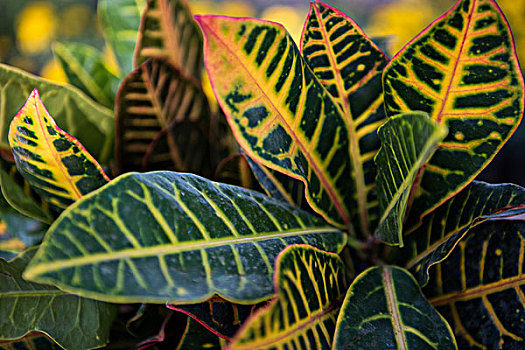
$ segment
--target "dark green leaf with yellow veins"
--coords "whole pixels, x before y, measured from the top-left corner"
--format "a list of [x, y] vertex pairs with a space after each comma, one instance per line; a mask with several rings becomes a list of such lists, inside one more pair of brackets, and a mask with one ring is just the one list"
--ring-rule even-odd
[[428, 302], [413, 277], [404, 269], [393, 266], [371, 267], [362, 273], [352, 282], [340, 311], [335, 332], [334, 350], [352, 349], [457, 349], [453, 332], [445, 320]]
[[478, 226], [469, 232], [447, 259], [442, 262], [432, 271], [429, 283], [423, 291], [429, 300], [448, 321], [455, 332], [459, 348], [464, 349], [523, 349], [525, 344], [525, 230], [525, 222], [516, 220], [493, 220]]
[[358, 208], [352, 219], [357, 223], [365, 236], [373, 231], [379, 218], [379, 210], [376, 195], [376, 170], [373, 159], [380, 145], [376, 130], [385, 120], [385, 115], [381, 82], [382, 72], [388, 61], [383, 52], [373, 43], [353, 20], [340, 11], [317, 0], [311, 3], [303, 32], [301, 50], [306, 61], [317, 77], [340, 107], [349, 133], [349, 152], [351, 156], [352, 175], [355, 180], [355, 186], [352, 192], [347, 194], [357, 202]]
[[470, 229], [487, 220], [497, 218], [509, 217], [525, 213], [525, 189], [519, 186], [510, 184], [499, 184], [495, 185], [474, 181], [430, 214], [424, 217], [419, 227], [405, 235], [406, 247], [399, 252], [400, 261], [397, 262], [402, 264], [413, 273], [420, 285], [424, 286], [428, 280], [428, 272], [431, 266], [443, 261], [457, 245]]
[[288, 248], [280, 254], [276, 263], [276, 269], [274, 280], [277, 295], [267, 307], [259, 309], [243, 326], [231, 343], [229, 350], [252, 349], [331, 349], [337, 315], [347, 287], [346, 275], [343, 262], [336, 254], [323, 252], [313, 247], [305, 245], [295, 245]]
[[346, 242], [345, 234], [316, 217], [288, 204], [272, 199], [258, 192], [210, 181], [195, 175], [170, 172], [153, 172], [145, 174], [129, 173], [119, 177], [100, 189], [84, 197], [69, 207], [51, 227], [39, 251], [26, 271], [25, 277], [31, 280], [51, 283], [81, 295], [112, 302], [149, 302], [164, 303], [168, 301], [177, 303], [202, 302], [216, 294], [231, 302], [254, 303], [268, 299], [273, 293], [272, 279], [274, 258], [287, 246], [298, 243], [307, 243], [332, 252], [339, 252]]
[[389, 116], [404, 112], [418, 110], [427, 112], [431, 118], [449, 127], [449, 134], [429, 161], [420, 172], [420, 181], [415, 186], [413, 208], [418, 214], [417, 218], [431, 211], [464, 187], [486, 166], [512, 134], [520, 122], [523, 112], [523, 79], [518, 63], [509, 27], [495, 0], [459, 0], [452, 9], [434, 22], [393, 58], [383, 74], [386, 111]]
[[244, 19], [219, 16], [195, 16], [205, 34], [205, 53], [206, 67], [217, 98], [227, 117], [235, 137], [248, 155], [261, 164], [300, 180], [307, 186], [306, 197], [311, 206], [329, 222], [353, 231], [353, 219], [358, 211], [356, 200], [348, 193], [354, 193], [355, 184], [349, 152], [349, 134], [339, 106], [319, 82], [302, 57], [295, 44], [282, 26], [272, 22], [254, 19]]
[[100, 187], [110, 180], [97, 162], [76, 139], [59, 128], [44, 106], [36, 88], [11, 122], [9, 132], [9, 141], [18, 170], [40, 196], [48, 202], [53, 209], [59, 212], [84, 195]]
[[0, 340], [0, 350], [17, 350], [26, 349], [33, 350], [61, 350], [62, 348], [44, 333], [40, 332], [32, 332], [22, 337], [17, 339], [9, 340]]
[[411, 189], [419, 170], [428, 160], [436, 149], [438, 143], [442, 141], [447, 135], [447, 128], [430, 119], [426, 113], [420, 112], [413, 112], [398, 115], [391, 118], [378, 130], [382, 145], [374, 160], [377, 165], [377, 194], [381, 211], [381, 217], [378, 227], [375, 232], [375, 236], [382, 241], [389, 244], [403, 246], [403, 222]]

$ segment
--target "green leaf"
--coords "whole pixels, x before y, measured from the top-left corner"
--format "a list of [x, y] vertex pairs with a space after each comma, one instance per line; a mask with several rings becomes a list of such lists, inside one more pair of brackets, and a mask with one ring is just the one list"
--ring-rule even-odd
[[145, 174], [131, 173], [119, 177], [100, 189], [89, 194], [69, 207], [51, 226], [39, 251], [23, 276], [30, 280], [54, 284], [65, 290], [101, 300], [127, 303], [131, 302], [176, 303], [203, 302], [216, 294], [231, 302], [254, 303], [268, 299], [273, 293], [272, 279], [274, 258], [289, 244], [308, 243], [328, 251], [339, 252], [346, 242], [344, 233], [328, 225], [322, 220], [296, 208], [253, 191], [210, 181], [192, 174], [182, 174], [171, 172], [154, 172]]
[[338, 317], [333, 350], [348, 349], [456, 349], [457, 347], [452, 330], [445, 320], [428, 302], [422, 293], [413, 277], [406, 270], [393, 266], [371, 267], [358, 276], [351, 284]]
[[189, 317], [180, 342], [176, 349], [177, 350], [196, 350], [200, 349], [213, 350], [219, 350], [225, 348], [225, 341], [214, 334], [210, 332], [199, 323], [190, 317]]
[[231, 343], [229, 349], [291, 349], [299, 347], [306, 349], [330, 349], [337, 316], [347, 285], [343, 262], [336, 254], [326, 253], [307, 245], [295, 245], [288, 248], [280, 254], [276, 264], [276, 271], [274, 277], [274, 283], [276, 287], [276, 296], [268, 306], [257, 311], [243, 326]]
[[381, 81], [382, 72], [388, 61], [383, 52], [373, 43], [353, 20], [340, 11], [321, 2], [311, 2], [302, 37], [302, 52], [306, 61], [317, 77], [340, 107], [348, 130], [349, 149], [352, 171], [352, 177], [355, 182], [351, 192], [345, 194], [349, 197], [353, 197], [357, 204], [357, 216], [355, 226], [359, 226], [364, 236], [368, 236], [377, 224], [379, 213], [375, 191], [376, 168], [373, 159], [379, 149], [380, 145], [376, 130], [386, 119], [384, 108]]
[[423, 218], [421, 225], [415, 230], [405, 235], [406, 247], [397, 254], [402, 258], [398, 262], [411, 271], [422, 286], [428, 282], [428, 272], [431, 266], [445, 259], [467, 233], [472, 228], [488, 219], [514, 216], [525, 213], [525, 189], [519, 186], [508, 184], [493, 185], [476, 181], [472, 183], [429, 215]]
[[428, 160], [435, 151], [437, 146], [447, 135], [447, 128], [430, 119], [426, 113], [418, 112], [400, 114], [390, 118], [378, 131], [382, 145], [375, 159], [377, 166], [377, 194], [382, 214], [378, 227], [375, 232], [375, 236], [382, 241], [389, 244], [403, 246], [403, 222], [412, 187], [419, 170]]
[[133, 54], [138, 35], [140, 21], [140, 17], [145, 7], [146, 0], [98, 0], [97, 6], [98, 10], [98, 16], [102, 29], [104, 37], [112, 48], [119, 64], [120, 76], [124, 78], [133, 68], [132, 64]]
[[306, 196], [309, 203], [330, 223], [353, 230], [353, 222], [358, 223], [358, 212], [354, 198], [346, 194], [355, 192], [349, 151], [349, 137], [347, 127], [338, 106], [319, 82], [304, 60], [289, 35], [281, 25], [268, 21], [217, 16], [195, 16], [205, 34], [205, 64], [217, 98], [227, 117], [235, 137], [248, 155], [261, 164], [300, 180], [307, 186]]
[[518, 63], [509, 27], [495, 0], [459, 0], [452, 9], [435, 21], [394, 57], [384, 72], [385, 105], [388, 116], [417, 110], [427, 112], [431, 118], [449, 128], [448, 137], [440, 143], [439, 148], [418, 175], [412, 208], [417, 211], [419, 218], [436, 208], [467, 185], [492, 159], [518, 126], [523, 114], [523, 79]]
[[9, 142], [18, 170], [40, 196], [44, 199], [58, 212], [64, 209], [77, 199], [107, 183], [109, 179], [95, 159], [90, 155], [79, 141], [59, 128], [41, 101], [38, 91], [35, 89], [28, 98], [25, 104], [11, 121], [9, 132]]
[[105, 63], [102, 53], [93, 47], [84, 44], [76, 43], [71, 43], [63, 44], [55, 42], [53, 49], [55, 56], [60, 63], [70, 83], [78, 88], [103, 106], [113, 109], [116, 91], [120, 82], [119, 78], [109, 71]]
[[56, 122], [82, 143], [96, 159], [102, 163], [107, 162], [112, 155], [114, 124], [113, 112], [93, 102], [77, 89], [73, 87], [64, 85], [57, 85], [13, 67], [0, 64], [0, 148], [9, 148], [8, 137], [8, 128], [12, 118], [19, 110], [33, 89], [37, 89], [42, 92], [41, 98], [46, 101], [47, 110], [54, 116]]
[[210, 176], [212, 167], [210, 154], [209, 133], [210, 112], [206, 97], [200, 86], [199, 82], [191, 78], [186, 78], [166, 60], [154, 58], [145, 62], [124, 79], [117, 95], [115, 110], [116, 122], [115, 158], [119, 172], [158, 170], [171, 170], [195, 172]]
[[107, 343], [111, 324], [116, 312], [116, 306], [79, 297], [50, 286], [27, 282], [20, 276], [36, 250], [32, 249], [9, 262], [0, 259], [0, 339], [17, 339], [33, 331], [41, 331], [47, 334], [63, 347], [73, 349], [85, 349], [102, 346]]
[[31, 247], [35, 245], [40, 244], [48, 227], [48, 226], [39, 221], [21, 214], [11, 207], [10, 206], [5, 199], [0, 197], [0, 221], [5, 228], [5, 232], [0, 232], [0, 247], [2, 241], [9, 237], [14, 238], [19, 238], [22, 243], [27, 247]]
[[471, 230], [447, 259], [437, 265], [431, 276], [430, 282], [423, 291], [429, 300], [448, 321], [455, 332], [459, 348], [464, 349], [523, 349], [525, 342], [525, 297], [525, 276], [523, 263], [525, 254], [525, 225], [524, 221], [494, 220], [485, 223]]
[[19, 339], [9, 340], [0, 340], [0, 350], [17, 350], [21, 349], [50, 350], [59, 350], [63, 349], [50, 338], [43, 333], [39, 332], [32, 332]]
[[155, 57], [164, 58], [178, 69], [186, 77], [193, 77], [200, 80], [201, 76], [203, 54], [202, 50], [203, 44], [202, 34], [185, 0], [148, 0], [147, 5], [141, 19], [139, 35], [133, 57], [133, 66], [138, 67], [149, 58]]

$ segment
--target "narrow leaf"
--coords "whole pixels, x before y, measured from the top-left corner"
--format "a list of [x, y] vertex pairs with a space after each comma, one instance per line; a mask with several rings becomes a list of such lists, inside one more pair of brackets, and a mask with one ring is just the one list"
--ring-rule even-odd
[[203, 54], [202, 50], [203, 44], [202, 34], [185, 0], [148, 0], [145, 10], [142, 15], [138, 39], [134, 52], [133, 63], [134, 67], [138, 67], [149, 58], [154, 57], [164, 58], [178, 69], [187, 77], [194, 77], [200, 80]]
[[483, 224], [470, 231], [446, 260], [437, 265], [431, 276], [430, 282], [424, 291], [429, 300], [448, 321], [455, 331], [458, 345], [461, 349], [523, 349], [525, 344], [525, 297], [525, 275], [523, 261], [525, 253], [525, 222], [515, 220], [494, 220]]
[[340, 107], [348, 129], [349, 151], [355, 185], [352, 192], [346, 195], [354, 197], [358, 205], [359, 225], [365, 236], [371, 233], [370, 222], [375, 226], [379, 215], [375, 192], [376, 169], [373, 159], [380, 146], [376, 131], [379, 126], [384, 123], [385, 119], [381, 81], [382, 72], [388, 61], [383, 52], [373, 43], [353, 20], [340, 11], [319, 1], [311, 2], [302, 37], [302, 52], [306, 61], [317, 77]]
[[177, 303], [200, 302], [207, 300], [216, 294], [231, 302], [254, 303], [268, 299], [273, 293], [272, 279], [274, 258], [289, 244], [308, 243], [332, 252], [338, 252], [344, 247], [346, 237], [343, 232], [327, 225], [324, 221], [290, 205], [271, 199], [260, 193], [228, 185], [213, 182], [194, 175], [169, 172], [154, 172], [145, 174], [130, 173], [117, 178], [102, 188], [89, 194], [69, 207], [51, 226], [39, 251], [23, 276], [31, 280], [51, 283], [84, 296], [115, 302], [147, 302], [164, 303], [168, 301]]
[[353, 282], [348, 291], [338, 318], [333, 349], [337, 350], [348, 349], [456, 349], [457, 347], [452, 330], [445, 320], [427, 301], [414, 279], [406, 270], [393, 266], [371, 267], [359, 275]]
[[103, 54], [95, 48], [88, 45], [77, 43], [71, 43], [63, 44], [56, 42], [53, 47], [54, 54], [60, 63], [68, 79], [69, 83], [77, 87], [103, 106], [113, 109], [116, 91], [120, 82], [119, 78], [110, 72], [103, 60]]
[[51, 337], [64, 348], [77, 349], [86, 349], [103, 346], [107, 343], [111, 324], [116, 313], [116, 306], [79, 297], [50, 286], [27, 282], [20, 276], [36, 250], [33, 249], [9, 262], [0, 259], [0, 310], [0, 339], [17, 339], [33, 331], [43, 331]]
[[388, 116], [416, 110], [427, 112], [431, 118], [449, 128], [449, 136], [439, 144], [439, 148], [420, 172], [412, 207], [420, 217], [431, 211], [465, 187], [492, 159], [518, 126], [523, 114], [523, 79], [518, 63], [509, 27], [495, 0], [459, 0], [454, 7], [416, 37], [399, 53], [392, 60], [385, 70], [384, 75], [385, 103]]
[[457, 245], [470, 229], [487, 220], [493, 218], [509, 217], [525, 213], [525, 189], [519, 186], [508, 184], [493, 185], [474, 181], [459, 193], [423, 219], [421, 226], [414, 231], [405, 236], [406, 248], [398, 252], [401, 259], [398, 263], [404, 264], [414, 275], [423, 287], [428, 281], [428, 272], [431, 266], [444, 260]]
[[227, 117], [235, 137], [248, 155], [261, 164], [303, 181], [307, 187], [306, 196], [312, 207], [331, 223], [353, 230], [351, 222], [358, 221], [358, 211], [353, 197], [346, 194], [353, 193], [355, 185], [353, 179], [349, 151], [348, 131], [338, 106], [319, 82], [304, 60], [289, 35], [281, 25], [268, 21], [217, 16], [195, 16], [205, 34], [205, 53], [206, 67], [217, 98]]
[[419, 170], [428, 160], [436, 149], [438, 143], [442, 141], [447, 135], [447, 128], [430, 119], [426, 113], [418, 112], [406, 113], [390, 118], [378, 131], [382, 145], [375, 159], [377, 166], [377, 183], [378, 187], [377, 194], [382, 214], [375, 236], [382, 241], [389, 244], [403, 246], [403, 223], [411, 189]]
[[108, 161], [112, 155], [114, 124], [113, 112], [95, 103], [84, 95], [81, 91], [73, 87], [64, 85], [57, 85], [13, 67], [7, 66], [0, 63], [0, 111], [0, 147], [9, 149], [8, 136], [9, 123], [24, 103], [25, 97], [30, 95], [31, 91], [35, 88], [42, 92], [42, 98], [46, 103], [47, 109], [56, 121], [60, 125], [83, 144], [97, 160], [103, 163]]
[[109, 179], [96, 161], [75, 138], [60, 129], [47, 111], [40, 98], [38, 91], [34, 89], [24, 105], [12, 120], [9, 131], [9, 142], [19, 171], [41, 197], [48, 201], [52, 207], [59, 211], [84, 195], [105, 184]]
[[307, 245], [294, 245], [282, 252], [276, 262], [276, 271], [274, 277], [274, 282], [276, 289], [276, 296], [266, 308], [262, 308], [252, 316], [240, 330], [230, 345], [229, 349], [290, 349], [297, 348], [297, 344], [306, 349], [330, 349], [337, 316], [347, 285], [343, 262], [336, 254], [326, 253]]

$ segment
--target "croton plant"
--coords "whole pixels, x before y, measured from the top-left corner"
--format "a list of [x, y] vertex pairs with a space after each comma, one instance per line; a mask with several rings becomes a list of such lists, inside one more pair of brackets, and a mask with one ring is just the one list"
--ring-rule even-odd
[[[0, 241], [0, 348], [64, 348], [291, 349], [522, 349], [525, 345], [525, 223], [517, 216], [525, 212], [525, 189], [511, 184], [489, 184], [474, 180], [514, 132], [523, 117], [524, 84], [508, 23], [494, 0], [460, 0], [391, 58], [346, 14], [317, 0], [310, 5], [300, 43], [295, 44], [282, 25], [257, 19], [207, 15], [193, 16], [184, 0], [119, 0], [99, 0], [99, 15], [106, 40], [116, 53], [120, 72], [112, 73], [96, 49], [81, 44], [57, 43], [53, 48], [72, 85], [56, 85], [8, 66], [0, 65], [1, 224]], [[204, 93], [210, 84], [214, 94]]]

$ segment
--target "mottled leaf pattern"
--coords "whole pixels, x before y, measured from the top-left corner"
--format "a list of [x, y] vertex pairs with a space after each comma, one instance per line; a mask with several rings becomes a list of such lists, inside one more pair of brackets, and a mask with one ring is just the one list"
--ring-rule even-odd
[[433, 119], [449, 127], [449, 134], [425, 167], [421, 169], [412, 208], [422, 215], [431, 211], [468, 184], [490, 161], [518, 126], [523, 114], [523, 78], [520, 71], [509, 27], [500, 10], [494, 0], [460, 0], [454, 7], [415, 38], [399, 53], [392, 60], [384, 72], [385, 103], [388, 116], [418, 110], [427, 112]]
[[352, 176], [355, 180], [355, 186], [352, 192], [345, 195], [353, 198], [358, 204], [359, 226], [366, 237], [370, 232], [370, 223], [375, 226], [379, 217], [379, 213], [375, 190], [376, 185], [375, 180], [376, 173], [373, 159], [380, 146], [376, 131], [385, 120], [381, 80], [382, 72], [388, 61], [382, 51], [372, 42], [355, 22], [340, 11], [321, 2], [311, 2], [302, 37], [302, 51], [304, 58], [315, 74], [341, 108], [348, 129], [349, 149], [351, 156]]
[[39, 251], [23, 276], [31, 280], [51, 283], [84, 296], [115, 302], [150, 302], [163, 303], [167, 301], [178, 303], [202, 302], [217, 294], [232, 302], [255, 303], [269, 298], [274, 293], [271, 281], [274, 261], [278, 253], [290, 244], [307, 243], [332, 252], [339, 252], [345, 244], [346, 236], [320, 219], [285, 203], [274, 200], [260, 193], [225, 184], [215, 183], [195, 175], [170, 172], [154, 172], [145, 174], [130, 173], [117, 178], [102, 188], [84, 197], [68, 208], [49, 230]]
[[217, 16], [195, 16], [205, 34], [205, 53], [206, 67], [217, 98], [227, 117], [235, 137], [248, 155], [261, 164], [303, 181], [307, 186], [307, 198], [312, 207], [331, 223], [353, 230], [353, 222], [357, 223], [359, 215], [354, 198], [345, 194], [353, 193], [354, 184], [349, 153], [348, 131], [339, 107], [313, 74], [290, 37], [282, 26], [268, 21]]
[[154, 58], [144, 63], [124, 79], [119, 90], [115, 107], [116, 125], [115, 158], [119, 172], [155, 170], [172, 170], [198, 172], [209, 175], [211, 171], [209, 143], [209, 109], [206, 97], [196, 80], [186, 78], [166, 60]]
[[107, 183], [109, 179], [96, 161], [76, 139], [59, 128], [47, 111], [40, 98], [38, 91], [34, 89], [25, 104], [12, 120], [9, 131], [9, 141], [18, 170], [41, 197], [45, 199], [55, 210], [60, 211], [82, 196]]
[[312, 247], [304, 245], [294, 245], [282, 252], [276, 263], [276, 271], [274, 277], [274, 283], [276, 287], [276, 296], [268, 306], [257, 311], [243, 326], [230, 345], [230, 350], [245, 349], [330, 349], [332, 342], [336, 319], [347, 285], [343, 262], [336, 254], [326, 253]]
[[353, 282], [348, 291], [337, 321], [337, 325], [333, 349], [337, 350], [354, 349], [457, 349], [452, 330], [444, 319], [427, 301], [413, 277], [405, 270], [395, 266], [371, 267], [359, 275]]
[[423, 291], [429, 300], [448, 321], [455, 332], [459, 348], [464, 349], [523, 349], [525, 344], [525, 266], [524, 262], [525, 250], [525, 225], [524, 221], [496, 220], [487, 222], [470, 231], [446, 260], [436, 266], [432, 272], [429, 284]]
[[428, 160], [436, 149], [438, 143], [446, 137], [448, 131], [446, 127], [437, 123], [428, 117], [427, 113], [417, 112], [401, 114], [391, 118], [378, 130], [382, 145], [375, 159], [378, 174], [377, 179], [377, 194], [382, 215], [375, 235], [380, 240], [389, 244], [403, 246], [403, 222], [411, 189], [419, 170]]
[[491, 185], [482, 182], [474, 181], [459, 193], [423, 219], [421, 226], [414, 231], [405, 236], [406, 248], [402, 249], [398, 255], [402, 258], [397, 262], [404, 265], [414, 274], [420, 285], [425, 285], [428, 280], [428, 271], [430, 267], [446, 258], [462, 238], [472, 228], [486, 220], [493, 218], [509, 217], [525, 213], [525, 189], [519, 186], [508, 184]]

